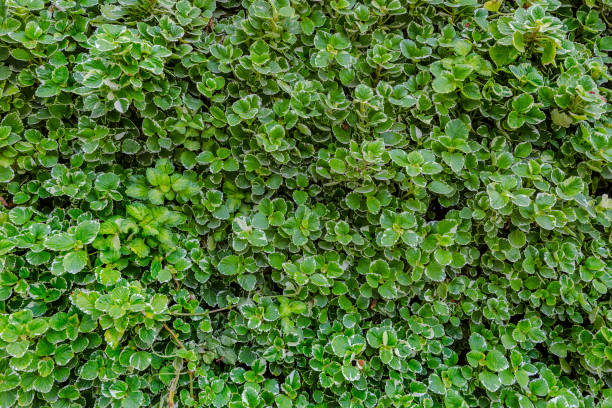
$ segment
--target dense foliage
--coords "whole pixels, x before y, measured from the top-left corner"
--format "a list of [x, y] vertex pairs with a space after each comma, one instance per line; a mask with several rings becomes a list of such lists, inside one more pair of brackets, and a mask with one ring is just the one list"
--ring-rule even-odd
[[612, 198], [612, 129], [610, 71], [612, 1], [603, 0], [1, 0], [0, 19], [0, 407], [229, 407], [234, 408], [433, 407], [608, 408], [612, 406]]

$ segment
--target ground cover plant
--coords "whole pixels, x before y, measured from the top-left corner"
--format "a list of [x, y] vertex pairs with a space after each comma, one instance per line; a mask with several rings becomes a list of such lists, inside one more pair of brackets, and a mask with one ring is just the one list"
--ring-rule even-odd
[[435, 407], [612, 408], [612, 229], [612, 136], [610, 70], [612, 2], [603, 0], [2, 0], [0, 7], [0, 407], [147, 407], [314, 408]]

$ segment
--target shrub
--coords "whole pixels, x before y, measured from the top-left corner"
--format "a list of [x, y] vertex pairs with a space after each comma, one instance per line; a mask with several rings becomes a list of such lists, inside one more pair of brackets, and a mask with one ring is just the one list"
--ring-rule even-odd
[[0, 407], [148, 407], [315, 408], [433, 407], [608, 408], [612, 406], [612, 244], [612, 125], [609, 102], [612, 3], [608, 0], [102, 0], [2, 0], [0, 14]]

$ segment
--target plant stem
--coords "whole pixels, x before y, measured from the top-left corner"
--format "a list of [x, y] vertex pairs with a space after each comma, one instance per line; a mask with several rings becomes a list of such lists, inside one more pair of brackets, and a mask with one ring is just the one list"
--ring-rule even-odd
[[11, 206], [1, 195], [0, 198], [0, 204], [2, 204], [5, 208], [9, 209], [12, 208], [12, 204]]
[[174, 408], [174, 397], [178, 383], [179, 378], [181, 373], [182, 366], [181, 362], [181, 366], [177, 368], [176, 372], [171, 384], [168, 395], [168, 407], [170, 408]]
[[242, 305], [245, 302], [239, 302], [239, 303], [232, 305], [226, 307], [209, 310], [202, 312], [188, 313], [174, 312], [170, 313], [175, 316], [204, 316], [215, 313], [223, 311], [225, 311], [233, 309], [234, 307]]
[[175, 341], [182, 349], [187, 349], [178, 337], [170, 327], [165, 323], [164, 322], [163, 326], [170, 334]]
[[[186, 350], [186, 348], [184, 345], [173, 330], [165, 323], [164, 322], [163, 326], [170, 334], [175, 341], [181, 348]], [[193, 398], [193, 371], [189, 370], [190, 384], [190, 397]], [[171, 407], [174, 405], [170, 405]]]
[[[218, 312], [227, 311], [239, 306], [241, 306], [246, 303], [244, 300], [243, 302], [239, 302], [235, 304], [220, 308], [209, 310], [202, 312], [187, 313], [181, 312], [171, 312], [170, 314], [174, 316], [204, 316], [216, 313]], [[300, 292], [299, 290], [293, 294], [283, 295], [278, 295], [262, 296], [262, 298], [270, 298], [289, 297], [293, 297], [298, 295]]]

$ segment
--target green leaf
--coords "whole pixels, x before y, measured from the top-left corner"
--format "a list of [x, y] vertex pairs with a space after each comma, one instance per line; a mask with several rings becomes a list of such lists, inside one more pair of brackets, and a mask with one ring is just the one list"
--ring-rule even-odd
[[555, 218], [549, 215], [537, 215], [535, 218], [536, 223], [541, 227], [546, 230], [553, 230], [555, 226]]
[[471, 349], [483, 352], [487, 350], [487, 343], [485, 339], [481, 334], [477, 333], [472, 333], [469, 338], [469, 344]]
[[515, 48], [520, 52], [525, 52], [525, 47], [523, 35], [520, 31], [515, 31], [513, 34], [512, 42]]
[[147, 352], [143, 351], [139, 351], [134, 353], [130, 356], [129, 362], [131, 367], [139, 371], [142, 371], [146, 369], [150, 366], [152, 359], [151, 354]]
[[98, 175], [95, 181], [95, 186], [97, 190], [104, 191], [112, 191], [117, 189], [120, 183], [119, 177], [113, 173], [102, 173]]
[[120, 98], [115, 101], [113, 105], [116, 110], [121, 113], [125, 113], [129, 109], [130, 103], [128, 99], [126, 98]]
[[164, 312], [167, 308], [168, 303], [169, 301], [167, 296], [162, 294], [155, 294], [151, 299], [150, 303], [151, 305], [152, 310], [156, 313], [160, 313]]
[[375, 197], [369, 196], [366, 200], [367, 207], [370, 213], [375, 214], [376, 214], [380, 211], [381, 205], [380, 201]]
[[446, 195], [450, 195], [454, 193], [455, 189], [451, 186], [444, 182], [439, 181], [435, 180], [437, 181], [433, 181], [427, 185], [428, 189], [433, 192], [439, 194]]
[[18, 341], [10, 343], [6, 346], [6, 351], [10, 356], [19, 358], [24, 356], [24, 355], [28, 349], [30, 343], [26, 340], [21, 340], [23, 341]]
[[493, 12], [497, 12], [500, 8], [503, 2], [503, 0], [488, 0], [490, 1], [486, 1], [483, 7], [485, 10]]
[[396, 149], [394, 149], [389, 152], [389, 155], [393, 162], [402, 167], [408, 166], [410, 163], [408, 160], [407, 153], [402, 150]]
[[88, 381], [94, 380], [98, 375], [98, 363], [94, 361], [90, 360], [85, 363], [80, 369], [80, 377]]
[[521, 127], [525, 122], [525, 118], [522, 116], [516, 111], [512, 111], [508, 116], [507, 121], [508, 126], [513, 129], [517, 129]]
[[60, 93], [61, 89], [57, 84], [51, 83], [44, 83], [38, 87], [35, 93], [36, 97], [47, 98], [52, 97], [57, 95]]
[[12, 408], [17, 400], [17, 396], [18, 396], [17, 390], [12, 390], [8, 391], [0, 392], [0, 408]]
[[444, 267], [439, 264], [440, 263], [433, 262], [426, 266], [425, 272], [426, 276], [433, 281], [438, 282], [442, 282], [446, 277], [446, 275]]
[[70, 252], [64, 256], [63, 261], [63, 267], [66, 272], [74, 274], [79, 272], [86, 266], [88, 261], [87, 254], [85, 251], [78, 251], [74, 252]]
[[487, 353], [486, 358], [486, 367], [495, 372], [503, 371], [509, 366], [508, 362], [506, 358], [502, 353], [497, 350], [492, 350]]
[[72, 236], [66, 233], [58, 233], [47, 238], [44, 242], [44, 246], [48, 249], [55, 251], [67, 251], [73, 249], [74, 245], [75, 245], [75, 241]]
[[459, 153], [455, 153], [443, 152], [442, 157], [445, 163], [456, 173], [460, 173], [464, 166], [465, 161], [463, 155]]
[[492, 208], [497, 210], [501, 209], [506, 206], [509, 202], [509, 198], [503, 195], [494, 189], [490, 187], [487, 191], [489, 198], [489, 202]]
[[550, 352], [557, 356], [561, 358], [565, 358], [567, 355], [567, 346], [565, 343], [561, 342], [556, 342], [551, 344], [549, 348]]
[[468, 129], [464, 122], [458, 119], [453, 119], [446, 124], [445, 129], [445, 134], [450, 137], [454, 139], [466, 139], [468, 136]]
[[83, 244], [89, 244], [94, 240], [97, 235], [100, 228], [100, 224], [96, 221], [84, 221], [77, 226], [74, 233], [74, 239], [81, 242]]
[[533, 97], [529, 94], [524, 93], [513, 99], [512, 104], [513, 109], [519, 113], [525, 113], [530, 110], [534, 103]]
[[524, 246], [526, 243], [526, 237], [524, 233], [522, 231], [518, 230], [513, 230], [508, 236], [508, 240], [512, 246], [516, 248], [520, 248]]
[[397, 298], [398, 294], [398, 292], [395, 284], [391, 281], [388, 281], [378, 287], [378, 292], [381, 297], [385, 299], [389, 299], [389, 300]]
[[603, 51], [608, 51], [606, 52], [612, 51], [612, 36], [606, 36], [608, 37], [604, 37], [599, 40], [599, 48]]
[[243, 265], [242, 265], [239, 257], [235, 255], [230, 255], [223, 258], [219, 263], [217, 267], [220, 273], [224, 275], [235, 275], [241, 273], [243, 269]]
[[344, 162], [338, 159], [334, 158], [330, 159], [329, 164], [330, 167], [333, 172], [343, 174], [346, 170], [346, 166]]
[[12, 180], [14, 176], [14, 172], [12, 168], [0, 166], [0, 183], [7, 183]]
[[494, 63], [499, 67], [507, 65], [513, 61], [516, 58], [517, 54], [515, 47], [499, 45], [495, 45], [489, 49], [489, 54]]
[[103, 268], [99, 273], [99, 280], [101, 284], [106, 285], [114, 285], [120, 278], [121, 280], [121, 272], [115, 269], [107, 268]]
[[548, 395], [549, 391], [549, 386], [547, 382], [544, 378], [539, 378], [529, 383], [529, 387], [530, 391], [534, 394], [541, 397]]
[[334, 353], [339, 357], [344, 357], [348, 349], [349, 345], [348, 339], [346, 336], [342, 335], [338, 335], [331, 339], [331, 346]]
[[439, 248], [435, 250], [434, 255], [434, 259], [441, 265], [449, 265], [452, 261], [452, 254], [450, 251], [440, 248]]
[[433, 392], [437, 394], [445, 394], [446, 392], [446, 388], [440, 377], [436, 374], [431, 374], [429, 377], [429, 381], [428, 388]]
[[445, 404], [445, 408], [466, 408], [469, 406], [468, 405], [464, 399], [457, 391], [453, 390], [449, 390], [449, 391], [445, 397], [444, 404]]
[[341, 369], [343, 377], [348, 381], [351, 382], [359, 380], [359, 379], [361, 375], [359, 369], [356, 367], [347, 365], [343, 365]]
[[554, 63], [556, 54], [556, 44], [555, 42], [551, 40], [552, 41], [547, 41], [545, 45], [544, 46], [542, 53], [542, 63], [545, 65], [549, 64]]
[[281, 394], [280, 394], [275, 397], [275, 402], [277, 407], [280, 408], [292, 408], [293, 404], [290, 398], [285, 395]]
[[256, 390], [250, 387], [245, 387], [241, 397], [243, 405], [244, 406], [248, 408], [256, 408], [259, 403], [259, 398], [258, 394]]
[[442, 94], [446, 94], [452, 92], [456, 89], [456, 85], [448, 75], [444, 75], [436, 78], [433, 80], [432, 85], [434, 92]]
[[496, 392], [500, 388], [501, 384], [499, 377], [495, 374], [487, 370], [481, 372], [478, 376], [479, 380], [486, 390], [492, 392]]
[[571, 176], [566, 179], [561, 183], [557, 189], [557, 194], [563, 197], [568, 197], [568, 198], [576, 196], [584, 190], [584, 182], [580, 178], [575, 176]]
[[239, 276], [237, 280], [239, 284], [244, 290], [249, 291], [253, 291], [257, 283], [257, 280], [254, 274], [243, 274]]

